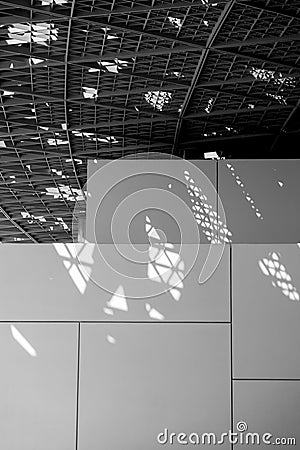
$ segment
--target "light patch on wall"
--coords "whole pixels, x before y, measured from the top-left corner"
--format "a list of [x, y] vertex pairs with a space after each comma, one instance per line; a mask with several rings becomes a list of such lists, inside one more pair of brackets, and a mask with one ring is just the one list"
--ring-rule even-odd
[[149, 317], [155, 320], [164, 320], [164, 315], [160, 313], [157, 309], [150, 307], [152, 306], [148, 303], [146, 303], [145, 306], [145, 308], [149, 315]]
[[107, 307], [111, 310], [115, 309], [126, 312], [128, 311], [128, 307], [124, 289], [122, 285], [120, 285], [115, 292], [109, 301], [107, 301]]
[[245, 185], [244, 184], [238, 175], [236, 174], [234, 166], [228, 163], [226, 164], [237, 185], [242, 189], [242, 193], [243, 193], [246, 200], [250, 205], [252, 210], [254, 211], [256, 216], [262, 220], [263, 220], [263, 216], [260, 210], [256, 206], [254, 201], [250, 194], [244, 189]]
[[115, 344], [116, 343], [116, 339], [112, 336], [111, 335], [107, 335], [106, 337], [107, 341], [111, 344]]
[[260, 268], [262, 272], [265, 276], [271, 276], [272, 280], [272, 286], [281, 290], [282, 294], [286, 296], [291, 300], [295, 301], [299, 301], [300, 297], [296, 289], [291, 282], [291, 276], [286, 270], [285, 266], [280, 262], [281, 255], [276, 252], [269, 252], [268, 258], [264, 258], [258, 262]]
[[34, 348], [29, 342], [20, 332], [14, 325], [10, 325], [10, 329], [13, 337], [15, 340], [30, 356], [35, 357], [37, 356], [37, 352]]
[[166, 284], [169, 286], [168, 291], [174, 300], [178, 301], [181, 296], [181, 291], [184, 286], [183, 282], [184, 278], [184, 262], [181, 258], [179, 253], [174, 250], [174, 245], [170, 243], [162, 241], [158, 232], [153, 226], [149, 217], [147, 215], [145, 225], [145, 230], [151, 243], [148, 250], [149, 260], [147, 272], [148, 278], [153, 281]]
[[30, 43], [36, 43], [41, 45], [48, 46], [51, 40], [58, 40], [58, 28], [54, 24], [50, 23], [41, 22], [36, 24], [28, 23], [17, 23], [13, 24], [8, 27], [8, 39], [6, 41], [7, 44], [12, 45], [20, 45]]
[[171, 92], [161, 91], [149, 91], [143, 96], [145, 96], [145, 100], [156, 109], [160, 111], [162, 111], [165, 105], [166, 105], [170, 102], [172, 98], [172, 94]]
[[52, 245], [61, 258], [62, 258], [64, 267], [67, 269], [70, 276], [73, 282], [78, 290], [82, 295], [84, 294], [92, 272], [92, 268], [94, 261], [93, 256], [95, 244], [68, 244], [56, 243]]
[[6, 145], [4, 140], [0, 140], [0, 147], [6, 147]]
[[230, 243], [232, 234], [220, 217], [208, 201], [207, 196], [203, 193], [201, 188], [197, 186], [188, 171], [184, 171], [184, 175], [187, 182], [187, 188], [192, 204], [192, 210], [197, 223], [199, 224], [207, 238], [212, 244]]

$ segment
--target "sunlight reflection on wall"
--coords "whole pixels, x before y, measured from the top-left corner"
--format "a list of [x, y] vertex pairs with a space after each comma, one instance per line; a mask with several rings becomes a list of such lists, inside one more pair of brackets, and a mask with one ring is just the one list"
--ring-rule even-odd
[[29, 342], [20, 332], [14, 325], [10, 325], [10, 329], [13, 337], [15, 340], [30, 356], [35, 357], [37, 356], [37, 352]]
[[241, 188], [247, 202], [251, 204], [251, 209], [255, 212], [256, 216], [262, 220], [263, 220], [263, 217], [261, 212], [255, 205], [254, 201], [249, 193], [244, 189], [245, 185], [244, 184], [238, 175], [236, 174], [234, 166], [228, 163], [227, 162], [227, 166], [235, 180], [236, 184]]
[[209, 203], [207, 198], [199, 187], [195, 185], [195, 182], [188, 171], [185, 171], [184, 174], [187, 184], [188, 191], [193, 205], [192, 208], [196, 221], [201, 227], [208, 240], [209, 241], [214, 244], [224, 243], [230, 243], [232, 234], [228, 229], [226, 225], [217, 213]]
[[86, 243], [80, 244], [79, 243], [73, 244], [68, 244], [56, 243], [52, 245], [61, 258], [63, 258], [63, 263], [76, 287], [82, 295], [84, 294], [92, 272], [92, 267], [94, 262], [93, 255], [95, 244]]
[[291, 277], [286, 270], [285, 266], [279, 261], [281, 257], [279, 253], [275, 252], [271, 252], [268, 256], [270, 258], [264, 258], [258, 262], [260, 268], [264, 275], [271, 276], [272, 280], [272, 286], [280, 289], [283, 295], [287, 296], [291, 300], [295, 301], [299, 301], [299, 294], [296, 289], [291, 282]]
[[172, 297], [177, 301], [181, 298], [181, 291], [184, 287], [183, 283], [184, 275], [184, 261], [182, 261], [179, 254], [174, 249], [174, 245], [171, 243], [163, 243], [156, 229], [152, 225], [149, 217], [146, 217], [145, 229], [152, 245], [149, 248], [149, 257], [150, 261], [148, 264], [148, 278], [153, 281], [168, 284], [171, 288], [169, 291]]

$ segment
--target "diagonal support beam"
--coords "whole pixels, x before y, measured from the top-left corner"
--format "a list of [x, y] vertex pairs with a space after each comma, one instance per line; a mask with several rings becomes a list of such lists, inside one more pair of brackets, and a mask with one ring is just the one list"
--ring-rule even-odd
[[219, 110], [213, 111], [209, 114], [202, 112], [191, 113], [183, 117], [183, 120], [195, 120], [206, 117], [208, 121], [210, 117], [214, 117], [228, 115], [232, 115], [244, 113], [253, 113], [260, 112], [275, 111], [281, 109], [289, 110], [294, 108], [294, 105], [289, 105], [277, 104], [279, 105], [264, 106], [256, 107], [253, 109], [246, 108], [234, 109]]
[[210, 49], [213, 45], [224, 23], [229, 15], [235, 4], [235, 0], [230, 0], [225, 6], [217, 22], [213, 28], [210, 36], [207, 41], [205, 48], [202, 52], [195, 71], [189, 88], [181, 108], [181, 110], [177, 124], [174, 139], [172, 150], [172, 155], [178, 147], [179, 138], [183, 120], [192, 97], [194, 91], [204, 67]]
[[[260, 11], [264, 11], [277, 15], [284, 17], [286, 17], [289, 19], [295, 19], [299, 20], [299, 15], [291, 13], [283, 9], [271, 7], [266, 6], [264, 3], [250, 1], [246, 3], [246, 4], [249, 8], [254, 9]], [[240, 4], [245, 5], [244, 1], [237, 0], [237, 4]]]
[[[120, 106], [116, 106], [109, 104], [105, 104], [101, 101], [99, 102], [79, 97], [67, 98], [63, 98], [49, 94], [45, 94], [37, 92], [33, 92], [29, 89], [23, 86], [15, 86], [8, 82], [0, 83], [0, 89], [5, 89], [9, 88], [14, 89], [14, 91], [20, 94], [30, 95], [33, 97], [42, 98], [46, 102], [50, 101], [59, 102], [71, 101], [76, 104], [85, 105], [93, 107], [98, 107], [103, 109], [108, 111], [108, 109], [128, 113], [132, 113], [136, 115], [137, 111], [134, 109], [130, 109]], [[177, 115], [173, 114], [168, 114], [150, 109], [144, 108], [142, 112], [146, 115], [153, 116], [157, 116], [161, 118], [161, 120], [166, 119], [177, 119]]]
[[33, 242], [36, 243], [38, 243], [35, 238], [34, 238], [21, 226], [0, 206], [0, 211], [8, 221], [29, 239]]
[[288, 124], [295, 114], [296, 112], [300, 107], [300, 98], [297, 103], [283, 124], [278, 134], [276, 135], [271, 147], [270, 151], [272, 152], [278, 143], [279, 140], [282, 135], [286, 132], [286, 128]]

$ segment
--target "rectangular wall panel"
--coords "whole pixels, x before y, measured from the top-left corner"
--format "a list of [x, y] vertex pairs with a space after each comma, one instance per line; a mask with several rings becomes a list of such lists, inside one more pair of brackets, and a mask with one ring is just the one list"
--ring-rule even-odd
[[[242, 433], [238, 433], [238, 440], [242, 434], [244, 440], [244, 444], [235, 444], [233, 449], [240, 450], [247, 448], [260, 448], [264, 449], [277, 448], [298, 448], [300, 440], [300, 433], [299, 429], [300, 417], [300, 382], [272, 381], [243, 381], [234, 383], [234, 420], [235, 424], [234, 431], [237, 432], [238, 428], [235, 426], [241, 421], [247, 424], [248, 430]], [[289, 438], [294, 438], [294, 441], [287, 442]], [[251, 446], [251, 441], [257, 444]], [[250, 444], [246, 445], [246, 438]]]
[[233, 284], [233, 333], [234, 355], [234, 378], [300, 378], [300, 359], [299, 352], [300, 330], [299, 324], [300, 320], [300, 248], [295, 244], [284, 245], [274, 244], [266, 244], [262, 245], [234, 245], [232, 274]]
[[218, 162], [218, 193], [226, 214], [228, 227], [232, 234], [232, 243], [294, 243], [300, 241], [300, 218], [299, 203], [300, 181], [299, 175], [300, 167], [300, 160], [223, 160]]
[[0, 448], [7, 450], [75, 450], [76, 395], [77, 359], [77, 326], [74, 324], [0, 323], [0, 332], [1, 375], [0, 390]]
[[199, 210], [192, 209], [203, 195], [203, 201], [201, 207], [202, 220], [199, 215], [199, 231], [202, 242], [208, 242], [205, 218], [209, 219], [209, 210], [217, 213], [216, 182], [216, 163], [212, 161], [188, 161], [179, 159], [169, 160], [97, 160], [88, 162], [88, 177], [87, 188], [88, 192], [87, 211], [87, 240], [91, 242], [112, 243], [127, 243], [128, 237], [132, 243], [149, 243], [149, 238], [146, 227], [149, 222], [158, 232], [159, 236], [164, 236], [169, 243], [199, 243], [193, 234], [191, 226], [197, 223], [194, 216]]
[[[160, 247], [153, 247], [154, 253], [144, 255], [148, 263], [130, 263], [126, 257], [130, 246], [122, 245], [117, 248], [110, 244], [84, 244], [3, 245], [0, 249], [0, 257], [3, 262], [0, 273], [0, 320], [44, 320], [67, 321], [75, 320], [128, 321], [229, 321], [229, 246], [214, 245], [212, 253], [209, 245], [199, 245], [189, 244], [169, 246], [161, 253], [155, 251]], [[203, 270], [208, 280], [199, 285], [199, 277]], [[143, 252], [146, 248], [139, 244], [137, 249]]]
[[[82, 324], [81, 329], [79, 423], [79, 450], [99, 450], [99, 445], [107, 450], [134, 450], [163, 448], [157, 441], [157, 436], [167, 428], [168, 434], [183, 432], [187, 434], [210, 432], [220, 433], [230, 428], [230, 375], [229, 352], [229, 325], [188, 324]], [[175, 443], [170, 448], [182, 449], [182, 444]], [[230, 446], [224, 444], [222, 448], [229, 450]], [[202, 448], [211, 448], [208, 444]]]

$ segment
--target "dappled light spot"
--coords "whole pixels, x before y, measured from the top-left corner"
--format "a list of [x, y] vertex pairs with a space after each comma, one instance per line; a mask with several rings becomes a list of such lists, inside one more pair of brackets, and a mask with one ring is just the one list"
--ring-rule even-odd
[[107, 335], [106, 337], [108, 342], [111, 344], [115, 344], [116, 343], [116, 339], [112, 336], [111, 335]]
[[207, 106], [205, 107], [205, 111], [207, 114], [211, 114], [210, 113], [212, 110], [215, 100], [212, 96], [208, 101]]
[[16, 342], [20, 343], [19, 344], [30, 356], [35, 357], [37, 356], [37, 352], [34, 348], [29, 342], [20, 332], [14, 325], [10, 325], [10, 327], [12, 335]]
[[171, 24], [176, 28], [180, 30], [182, 27], [183, 23], [181, 19], [171, 16], [168, 16], [168, 19]]
[[111, 29], [111, 28], [107, 26], [108, 27], [102, 27], [101, 30], [102, 30], [106, 33], [105, 34], [106, 39], [110, 40], [113, 39], [118, 39], [118, 36], [114, 33], [110, 33]]
[[68, 3], [68, 0], [42, 0], [41, 4], [43, 5], [41, 6], [47, 5], [47, 6], [51, 5], [49, 6], [58, 5], [62, 5]]
[[146, 303], [145, 306], [146, 310], [148, 313], [150, 318], [157, 320], [164, 320], [164, 315], [159, 312], [159, 311], [154, 308], [153, 309], [149, 303]]
[[69, 141], [67, 140], [58, 139], [54, 138], [49, 138], [48, 140], [47, 138], [47, 143], [51, 146], [64, 145], [68, 145], [69, 143]]
[[[109, 144], [114, 144], [120, 142], [113, 136], [98, 137], [95, 133], [83, 132], [76, 130], [72, 130], [72, 134], [77, 137], [87, 138], [90, 141], [99, 142]], [[94, 160], [94, 162], [96, 161], [98, 160]]]
[[252, 67], [250, 70], [250, 74], [256, 79], [260, 81], [270, 81], [273, 83], [271, 84], [279, 85], [290, 86], [294, 87], [296, 84], [296, 78], [292, 76], [285, 76], [280, 72], [259, 68]]
[[149, 238], [153, 238], [155, 240], [150, 240], [151, 244], [148, 251], [149, 257], [149, 261], [147, 271], [148, 278], [150, 280], [168, 285], [171, 289], [167, 289], [175, 300], [179, 300], [181, 296], [181, 291], [184, 286], [183, 282], [185, 265], [179, 254], [174, 249], [174, 244], [163, 242], [155, 228], [151, 223], [150, 219], [147, 215], [145, 226], [146, 231]]
[[8, 39], [6, 40], [7, 44], [12, 45], [19, 45], [31, 43], [36, 43], [41, 45], [48, 46], [50, 41], [58, 39], [58, 28], [52, 23], [41, 22], [36, 24], [30, 23], [19, 23], [11, 24], [8, 28]]
[[151, 224], [150, 218], [147, 215], [145, 219], [146, 221], [145, 226], [145, 230], [149, 238], [150, 237], [159, 240], [160, 240], [160, 237], [158, 233], [154, 227]]
[[266, 93], [266, 96], [270, 97], [278, 101], [280, 104], [287, 105], [287, 100], [284, 96], [277, 94]]
[[[99, 66], [99, 68], [92, 67], [87, 70], [91, 73], [96, 72], [101, 72], [99, 71], [105, 72], [109, 72], [117, 74], [123, 69], [127, 69], [131, 64], [132, 66], [132, 61], [128, 60], [123, 60], [116, 58], [115, 57], [113, 61], [108, 61], [100, 60], [96, 62]], [[134, 60], [133, 57], [132, 60]], [[112, 38], [114, 37], [109, 37]]]
[[162, 111], [165, 105], [169, 103], [172, 97], [172, 93], [171, 92], [161, 91], [148, 91], [145, 95], [145, 97], [146, 101], [156, 109], [160, 111]]
[[266, 276], [271, 276], [272, 286], [281, 290], [282, 294], [286, 296], [291, 300], [295, 301], [299, 301], [300, 298], [296, 288], [292, 285], [291, 278], [285, 267], [280, 261], [281, 257], [279, 253], [275, 252], [269, 252], [268, 258], [264, 258], [258, 262], [258, 264], [262, 272]]
[[246, 200], [250, 205], [251, 208], [257, 217], [263, 220], [263, 216], [260, 210], [256, 206], [254, 201], [250, 194], [246, 191], [244, 190], [245, 186], [244, 183], [236, 173], [235, 170], [234, 166], [228, 163], [226, 164], [237, 185], [242, 189], [242, 192]]
[[82, 88], [83, 90], [83, 94], [84, 98], [91, 98], [96, 99], [98, 97], [98, 93], [96, 89], [88, 87], [83, 86]]
[[5, 96], [13, 97], [15, 93], [13, 91], [3, 90], [2, 94], [0, 95]]
[[94, 262], [93, 255], [95, 244], [69, 244], [55, 243], [53, 245], [55, 249], [59, 256], [63, 259], [63, 263], [76, 287], [82, 295], [84, 294], [92, 272], [92, 267]]
[[62, 170], [58, 170], [58, 169], [53, 168], [52, 167], [51, 172], [54, 173], [59, 176], [63, 179], [69, 178], [69, 176], [67, 175], [63, 175], [63, 174]]
[[204, 153], [204, 157], [205, 159], [218, 160], [220, 159], [219, 154], [218, 156], [217, 152], [213, 151], [214, 152], [208, 152]]
[[72, 163], [72, 162], [76, 163], [80, 165], [83, 164], [83, 160], [82, 159], [74, 158], [69, 158], [64, 161], [67, 163]]
[[184, 175], [187, 182], [187, 188], [192, 204], [192, 210], [197, 223], [201, 226], [203, 232], [211, 243], [230, 243], [232, 234], [231, 232], [223, 222], [218, 214], [208, 202], [208, 200], [206, 196], [199, 187], [195, 185], [195, 182], [188, 171], [184, 171]]
[[36, 216], [33, 214], [28, 213], [30, 212], [21, 212], [21, 216], [25, 219], [27, 219], [28, 224], [33, 224], [35, 222], [42, 222], [40, 223], [46, 222], [46, 220], [44, 216]]
[[123, 286], [120, 285], [115, 292], [112, 297], [107, 303], [107, 307], [112, 310], [112, 309], [116, 309], [122, 311], [128, 311], [128, 307]]
[[[85, 199], [84, 195], [82, 190], [74, 188], [71, 189], [70, 186], [62, 185], [61, 184], [59, 188], [54, 187], [46, 188], [46, 195], [50, 195], [54, 197], [54, 199], [59, 199], [57, 198], [66, 199], [72, 202], [81, 201]], [[84, 192], [86, 196], [86, 191], [84, 191]]]
[[33, 65], [39, 64], [44, 62], [46, 60], [38, 58], [30, 57], [28, 60], [30, 66]]

